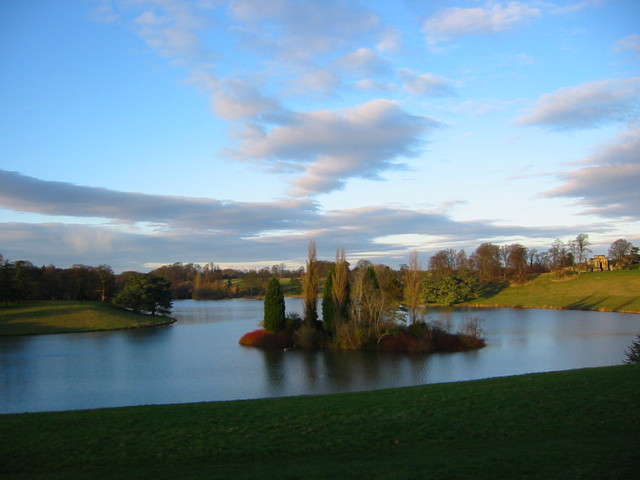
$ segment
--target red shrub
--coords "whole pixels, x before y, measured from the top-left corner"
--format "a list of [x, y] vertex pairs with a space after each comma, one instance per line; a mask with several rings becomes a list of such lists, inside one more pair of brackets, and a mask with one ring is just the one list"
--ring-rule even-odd
[[270, 333], [261, 328], [260, 329], [244, 334], [239, 341], [240, 345], [263, 348], [288, 348], [294, 345], [293, 341], [290, 335], [286, 332]]
[[382, 339], [378, 346], [379, 350], [399, 352], [427, 352], [433, 350], [427, 340], [419, 338], [408, 333], [403, 332], [395, 336], [389, 336]]
[[257, 346], [257, 342], [262, 338], [270, 334], [263, 329], [259, 329], [245, 334], [239, 339], [239, 344], [245, 346]]
[[419, 337], [407, 332], [403, 332], [395, 336], [389, 336], [382, 339], [377, 346], [379, 350], [399, 352], [455, 352], [466, 351], [481, 348], [485, 346], [485, 342], [481, 339], [469, 335], [461, 334], [454, 334], [439, 330], [434, 330], [428, 335], [423, 335]]
[[459, 333], [455, 334], [442, 331], [438, 331], [434, 333], [433, 339], [435, 350], [441, 352], [458, 352], [472, 350], [484, 347], [485, 344], [484, 340], [468, 335]]

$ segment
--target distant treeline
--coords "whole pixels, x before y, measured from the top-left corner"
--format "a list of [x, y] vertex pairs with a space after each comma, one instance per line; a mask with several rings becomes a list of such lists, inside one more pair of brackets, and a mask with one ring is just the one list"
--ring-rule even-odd
[[[516, 243], [502, 246], [484, 242], [469, 255], [463, 250], [443, 249], [431, 256], [426, 269], [419, 267], [422, 272], [422, 299], [427, 302], [444, 303], [456, 303], [473, 297], [481, 287], [497, 283], [511, 282], [520, 283], [525, 281], [533, 274], [554, 271], [559, 275], [588, 270], [588, 262], [591, 252], [588, 235], [582, 233], [567, 243], [557, 239], [545, 252]], [[0, 254], [0, 302], [6, 303], [27, 300], [91, 300], [106, 301], [116, 295], [129, 278], [139, 272], [128, 271], [116, 275], [109, 265], [91, 266], [77, 265], [64, 269], [52, 265], [39, 267], [26, 260], [9, 261]], [[267, 268], [245, 270], [223, 269], [213, 263], [204, 265], [178, 262], [160, 267], [149, 273], [170, 281], [172, 299], [219, 299], [263, 296], [271, 277], [279, 278], [285, 295], [299, 295], [302, 291], [302, 278], [305, 274], [305, 268], [287, 269], [284, 263]], [[362, 259], [349, 269], [349, 274], [353, 279], [361, 270], [374, 267], [379, 281], [393, 298], [401, 298], [405, 289], [405, 271], [410, 267], [403, 263], [397, 270]], [[608, 251], [609, 262], [617, 269], [640, 263], [639, 249], [626, 240], [619, 239], [612, 243]], [[325, 279], [335, 262], [317, 260], [317, 271], [321, 291]]]
[[[28, 260], [9, 261], [0, 254], [0, 302], [4, 304], [35, 300], [74, 300], [107, 301], [116, 296], [130, 278], [140, 273], [130, 270], [116, 275], [109, 265], [91, 266], [78, 264], [68, 268], [59, 268], [52, 265], [38, 267]], [[216, 299], [263, 296], [268, 281], [273, 276], [283, 279], [287, 294], [300, 294], [300, 278], [304, 269], [289, 271], [280, 266], [259, 270], [239, 270], [227, 269], [223, 270], [212, 264], [205, 265], [174, 263], [154, 270], [149, 273], [167, 280], [171, 283], [171, 294], [173, 299]]]

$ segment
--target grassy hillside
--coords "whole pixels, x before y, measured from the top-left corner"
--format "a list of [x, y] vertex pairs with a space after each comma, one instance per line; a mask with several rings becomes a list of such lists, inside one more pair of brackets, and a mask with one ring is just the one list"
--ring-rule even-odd
[[54, 302], [37, 302], [27, 303], [15, 306], [0, 307], [0, 335], [13, 335], [59, 333], [136, 328], [173, 322], [171, 318], [138, 314], [117, 308], [109, 304], [100, 302], [56, 301]]
[[640, 460], [640, 401], [636, 393], [640, 385], [640, 365], [590, 369], [338, 395], [195, 404], [137, 407], [85, 411], [7, 415], [0, 415], [0, 478], [23, 479], [84, 479], [137, 478], [241, 479], [268, 478], [309, 480], [332, 478], [357, 479], [418, 478], [441, 479], [626, 479], [635, 478]]
[[640, 313], [640, 269], [631, 271], [597, 272], [583, 274], [562, 280], [554, 278], [553, 273], [541, 274], [529, 283], [522, 285], [513, 285], [493, 295], [479, 298], [467, 304], [471, 305], [498, 306], [508, 306], [512, 307], [523, 306], [541, 308], [557, 308], [631, 312]]

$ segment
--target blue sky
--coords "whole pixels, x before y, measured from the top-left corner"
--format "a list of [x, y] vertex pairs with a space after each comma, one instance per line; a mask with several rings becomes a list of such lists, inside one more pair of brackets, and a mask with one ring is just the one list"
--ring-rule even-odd
[[67, 267], [75, 263], [111, 265], [116, 271], [140, 270], [171, 262], [211, 262], [240, 268], [303, 264], [309, 240], [317, 241], [319, 258], [332, 259], [337, 248], [345, 248], [350, 261], [364, 258], [394, 266], [407, 262], [410, 250], [417, 250], [425, 265], [429, 255], [445, 247], [472, 251], [482, 242], [515, 243], [545, 251], [556, 238], [566, 241], [587, 232], [595, 253], [605, 253], [610, 243], [619, 237], [640, 245], [640, 2], [635, 0], [505, 1], [413, 1], [177, 0], [26, 0], [0, 3], [0, 252], [8, 259]]

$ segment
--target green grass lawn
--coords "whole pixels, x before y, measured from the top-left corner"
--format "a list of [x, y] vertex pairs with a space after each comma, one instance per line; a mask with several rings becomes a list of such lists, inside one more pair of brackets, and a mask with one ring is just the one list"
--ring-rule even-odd
[[640, 270], [626, 271], [600, 272], [587, 273], [565, 279], [555, 279], [553, 274], [548, 273], [539, 275], [529, 283], [522, 285], [513, 285], [493, 295], [482, 297], [467, 303], [471, 305], [549, 308], [581, 309], [640, 313]]
[[588, 369], [337, 395], [45, 413], [0, 415], [0, 479], [136, 479], [141, 478], [238, 479], [391, 479], [636, 479], [640, 458], [640, 365]]
[[168, 323], [174, 320], [169, 318], [139, 314], [117, 308], [108, 303], [85, 301], [54, 301], [50, 302], [34, 302], [0, 307], [0, 335], [15, 335], [61, 333], [136, 328]]

